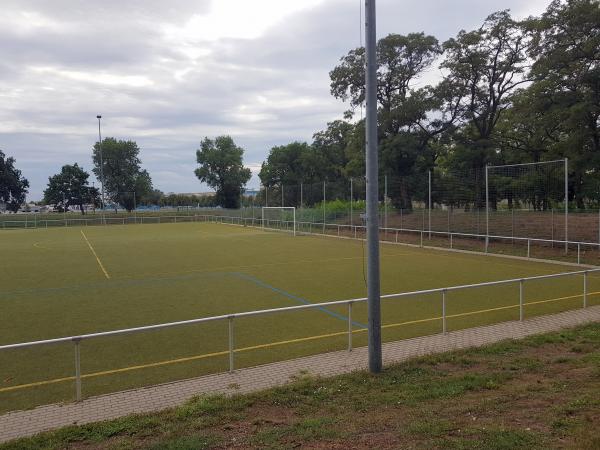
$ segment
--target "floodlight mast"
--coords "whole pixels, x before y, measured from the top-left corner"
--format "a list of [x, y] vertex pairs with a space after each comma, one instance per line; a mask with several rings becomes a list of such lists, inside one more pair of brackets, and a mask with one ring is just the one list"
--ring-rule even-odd
[[380, 295], [379, 239], [378, 198], [378, 162], [377, 119], [377, 68], [376, 45], [376, 0], [365, 0], [366, 74], [366, 170], [367, 193], [366, 198], [367, 208], [367, 246], [368, 250], [367, 265], [368, 314], [368, 349], [369, 369], [373, 374], [381, 371], [382, 365], [381, 322]]

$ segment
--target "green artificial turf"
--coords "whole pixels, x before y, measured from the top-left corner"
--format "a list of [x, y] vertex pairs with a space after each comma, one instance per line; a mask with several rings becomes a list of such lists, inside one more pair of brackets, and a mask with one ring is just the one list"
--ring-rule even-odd
[[[6, 230], [0, 233], [0, 345], [256, 310], [361, 297], [366, 296], [364, 248], [362, 241], [311, 236], [298, 236], [243, 227], [206, 223], [182, 223], [120, 226], [18, 230]], [[382, 294], [386, 294], [577, 270], [568, 266], [479, 255], [430, 250], [392, 245], [381, 245]], [[239, 349], [314, 336], [341, 333], [332, 337], [236, 352], [236, 368], [347, 347], [347, 311], [346, 307], [323, 309], [238, 319], [235, 323], [235, 347]], [[224, 351], [228, 349], [228, 323], [223, 321], [144, 333], [85, 341], [80, 345], [83, 375]], [[72, 380], [6, 392], [9, 387], [72, 376], [74, 372], [74, 345], [68, 344], [0, 352], [0, 412], [74, 398], [74, 389]], [[86, 396], [228, 370], [228, 355], [217, 356], [85, 378], [82, 391]], [[440, 332], [440, 320], [421, 321], [441, 316], [441, 296], [437, 294], [382, 301], [383, 325], [417, 321], [413, 324], [383, 328], [383, 336], [386, 341]], [[448, 293], [446, 314], [451, 315], [518, 304], [518, 285], [511, 285]], [[525, 296], [527, 302], [577, 295], [582, 293], [582, 276], [526, 283]], [[519, 318], [517, 309], [505, 309], [447, 319], [449, 330]], [[550, 313], [581, 306], [581, 297], [525, 307], [526, 316]], [[354, 346], [366, 345], [366, 333], [360, 331], [367, 320], [365, 303], [353, 305]], [[599, 276], [589, 276], [589, 292], [600, 291]], [[85, 238], [86, 236], [110, 278], [105, 276]], [[590, 296], [589, 304], [598, 304], [598, 296]]]

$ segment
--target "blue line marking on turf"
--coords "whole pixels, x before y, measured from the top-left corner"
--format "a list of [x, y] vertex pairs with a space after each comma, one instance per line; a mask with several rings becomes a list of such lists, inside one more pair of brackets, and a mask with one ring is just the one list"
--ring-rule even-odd
[[[270, 285], [264, 282], [259, 279], [244, 273], [236, 272], [230, 272], [233, 275], [251, 282], [259, 286], [273, 291], [290, 299], [306, 305], [310, 305], [314, 303], [292, 294]], [[335, 318], [346, 322], [348, 321], [348, 317], [330, 310], [324, 307], [317, 307], [317, 309]], [[364, 328], [368, 326], [358, 322], [352, 321], [352, 324], [357, 327]]]

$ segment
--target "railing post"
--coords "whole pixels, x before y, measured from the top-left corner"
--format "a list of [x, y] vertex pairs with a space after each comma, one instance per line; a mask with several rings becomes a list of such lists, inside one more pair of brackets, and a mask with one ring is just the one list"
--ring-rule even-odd
[[399, 233], [397, 229], [396, 228], [395, 238], [395, 242], [398, 243], [398, 233]]
[[524, 319], [524, 281], [522, 278], [519, 282], [519, 320], [522, 322]]
[[423, 247], [423, 230], [421, 230], [420, 247]]
[[528, 239], [527, 242], [527, 258], [530, 258], [530, 239]]
[[453, 249], [453, 234], [451, 233], [449, 234], [450, 238], [450, 249]]
[[81, 377], [81, 371], [80, 350], [80, 346], [81, 338], [74, 338], [73, 340], [75, 348], [75, 379], [76, 397], [76, 401], [79, 402], [82, 400]]
[[352, 342], [352, 302], [349, 302], [348, 305], [348, 351], [351, 352], [353, 347]]
[[228, 319], [229, 337], [229, 371], [231, 374], [234, 370], [234, 316], [230, 316]]
[[581, 262], [581, 254], [580, 243], [578, 243], [577, 246], [577, 263], [580, 264]]
[[585, 271], [584, 274], [583, 294], [583, 308], [585, 308], [587, 307], [588, 287], [588, 271]]
[[447, 333], [446, 312], [446, 295], [447, 291], [445, 290], [446, 289], [442, 290], [442, 329], [443, 335]]

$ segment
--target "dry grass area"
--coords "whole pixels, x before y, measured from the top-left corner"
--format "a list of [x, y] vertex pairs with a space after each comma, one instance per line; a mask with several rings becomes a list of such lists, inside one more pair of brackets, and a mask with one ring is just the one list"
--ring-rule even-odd
[[375, 376], [362, 372], [325, 379], [314, 378], [307, 374], [300, 374], [286, 386], [250, 395], [200, 397], [178, 408], [151, 415], [134, 416], [114, 421], [79, 427], [71, 427], [51, 433], [0, 445], [0, 449], [127, 449], [140, 448], [163, 449], [236, 448], [437, 448], [441, 449], [600, 448], [600, 323], [531, 338], [520, 341], [508, 341], [482, 348], [448, 353], [422, 358], [387, 368], [382, 374]]

